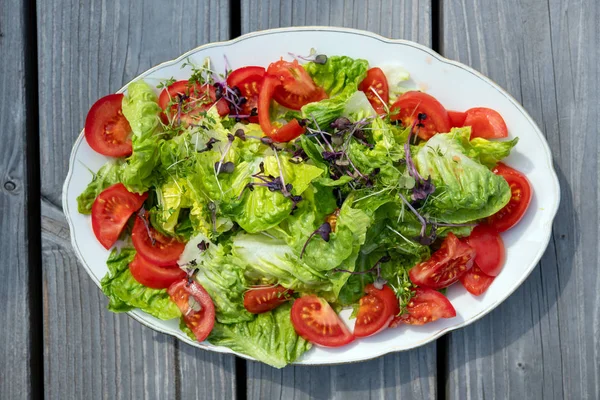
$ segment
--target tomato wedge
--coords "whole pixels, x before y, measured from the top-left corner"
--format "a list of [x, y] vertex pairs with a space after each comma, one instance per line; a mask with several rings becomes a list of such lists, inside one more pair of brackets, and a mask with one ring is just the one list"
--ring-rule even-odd
[[505, 257], [505, 249], [503, 241], [495, 228], [485, 224], [480, 224], [474, 228], [471, 234], [465, 241], [475, 250], [476, 254], [474, 261], [477, 266], [486, 274], [490, 276], [497, 276], [500, 272], [503, 266]]
[[455, 282], [468, 270], [472, 267], [475, 256], [475, 250], [459, 239], [452, 233], [450, 232], [443, 242], [439, 250], [433, 253], [431, 257], [427, 260], [418, 264], [409, 270], [409, 277], [414, 284], [434, 289], [440, 289], [448, 286]]
[[295, 300], [291, 310], [291, 321], [297, 333], [305, 339], [315, 344], [327, 347], [337, 347], [345, 345], [351, 342], [355, 339], [344, 323], [326, 301], [314, 295], [307, 295]]
[[393, 319], [389, 327], [395, 327], [403, 323], [411, 325], [423, 325], [437, 320], [440, 318], [451, 318], [456, 316], [456, 311], [448, 299], [444, 295], [437, 291], [432, 289], [421, 287], [415, 288], [415, 294], [408, 304], [406, 313]]
[[[161, 91], [158, 101], [159, 106], [165, 111], [162, 116], [163, 122], [168, 123], [179, 117], [184, 124], [190, 124], [196, 122], [202, 113], [208, 111], [211, 107], [215, 106], [219, 115], [223, 116], [229, 113], [229, 107], [225, 99], [216, 99], [216, 89], [211, 85], [206, 84], [202, 85], [196, 84], [191, 84], [186, 80], [179, 80]], [[176, 103], [179, 96], [183, 98], [181, 105], [181, 112], [179, 112], [177, 104], [172, 104], [173, 99]]]
[[160, 267], [168, 267], [176, 264], [179, 257], [185, 248], [185, 244], [178, 241], [174, 238], [168, 237], [163, 235], [150, 226], [148, 222], [143, 220], [139, 215], [135, 222], [131, 236], [133, 244], [139, 255], [150, 263]]
[[267, 70], [267, 74], [277, 79], [282, 84], [276, 88], [272, 96], [274, 100], [285, 107], [296, 110], [300, 110], [303, 105], [313, 102], [321, 100], [327, 97], [323, 89], [317, 86], [303, 67], [295, 60], [292, 62], [281, 60], [270, 64]]
[[215, 319], [215, 310], [213, 302], [210, 296], [203, 287], [194, 281], [190, 282], [186, 279], [184, 279], [174, 283], [168, 288], [167, 292], [172, 300], [178, 307], [182, 314], [186, 324], [194, 334], [197, 340], [201, 342], [206, 339], [214, 327]]
[[135, 280], [143, 285], [151, 288], [160, 289], [168, 288], [173, 283], [186, 277], [186, 273], [176, 265], [168, 267], [159, 267], [147, 261], [142, 257], [136, 254], [133, 260], [129, 265], [130, 271]]
[[461, 284], [467, 289], [467, 291], [476, 296], [478, 296], [485, 292], [496, 278], [483, 273], [477, 265], [474, 265], [472, 269], [468, 271], [460, 279]]
[[365, 79], [358, 85], [358, 90], [364, 92], [367, 98], [377, 113], [382, 114], [386, 113], [386, 108], [389, 101], [389, 91], [387, 79], [383, 71], [380, 68], [376, 67], [368, 70]]
[[253, 123], [258, 123], [258, 117], [257, 113], [258, 107], [258, 96], [262, 87], [262, 83], [266, 71], [264, 67], [254, 66], [248, 66], [234, 70], [227, 78], [227, 85], [230, 87], [237, 87], [240, 91], [241, 95], [247, 99], [239, 112], [240, 115], [247, 115], [250, 117], [244, 118]]
[[466, 116], [463, 123], [463, 126], [471, 126], [471, 138], [481, 137], [487, 139], [504, 138], [508, 136], [508, 131], [504, 120], [499, 113], [492, 109], [479, 107], [481, 108], [472, 108], [466, 111]]
[[431, 95], [417, 91], [409, 91], [400, 96], [390, 109], [392, 121], [400, 120], [404, 126], [411, 126], [417, 119], [419, 113], [426, 114], [426, 119], [422, 122], [423, 126], [418, 129], [418, 136], [423, 139], [426, 140], [438, 133], [444, 133], [449, 132], [452, 126], [448, 113], [441, 103]]
[[251, 313], [257, 314], [267, 312], [290, 300], [293, 291], [280, 285], [276, 286], [261, 287], [259, 286], [250, 288], [244, 295], [244, 307]]
[[294, 139], [304, 133], [306, 128], [299, 123], [296, 119], [294, 119], [281, 127], [276, 128], [271, 124], [269, 111], [270, 105], [275, 89], [281, 85], [281, 83], [277, 78], [270, 76], [266, 76], [263, 82], [263, 86], [259, 95], [258, 116], [261, 128], [265, 134], [277, 142], [286, 142]]
[[520, 172], [500, 162], [493, 171], [495, 174], [500, 175], [505, 178], [509, 185], [511, 190], [511, 198], [506, 206], [492, 216], [488, 217], [487, 222], [490, 226], [494, 227], [498, 232], [503, 232], [511, 228], [519, 222], [524, 215], [531, 201], [532, 193], [532, 189], [526, 177]]
[[85, 123], [85, 138], [91, 148], [97, 152], [107, 156], [118, 157], [129, 156], [132, 152], [132, 146], [131, 137], [132, 131], [129, 123], [122, 112], [122, 104], [123, 94], [110, 94], [100, 99], [93, 104], [87, 115]]
[[466, 116], [466, 112], [452, 111], [448, 110], [448, 115], [450, 119], [452, 127], [461, 127], [465, 124], [464, 123]]
[[399, 312], [399, 302], [394, 292], [388, 285], [384, 285], [382, 289], [378, 289], [372, 284], [368, 284], [365, 289], [366, 295], [361, 298], [359, 302], [359, 309], [354, 330], [354, 337], [365, 337], [373, 335], [387, 328], [391, 321]]
[[118, 183], [109, 187], [100, 193], [93, 203], [91, 211], [92, 228], [97, 240], [108, 250], [118, 239], [123, 229], [131, 215], [139, 209], [147, 198], [147, 193], [140, 195], [129, 192], [122, 183]]

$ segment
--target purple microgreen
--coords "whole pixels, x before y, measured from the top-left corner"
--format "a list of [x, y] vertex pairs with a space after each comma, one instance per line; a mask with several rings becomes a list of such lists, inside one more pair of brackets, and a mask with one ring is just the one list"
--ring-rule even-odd
[[[195, 276], [199, 270], [198, 268], [196, 268], [188, 270], [187, 275], [187, 286], [191, 285], [193, 282]], [[190, 265], [192, 265], [191, 263], [190, 261]], [[194, 261], [196, 260], [191, 260]], [[193, 265], [195, 265], [194, 263]]]
[[217, 211], [217, 207], [215, 203], [211, 201], [211, 202], [208, 203], [208, 208], [211, 213], [212, 226], [213, 232], [216, 232], [217, 231], [216, 226], [216, 220], [217, 216], [216, 215]]
[[417, 169], [412, 158], [410, 150], [410, 140], [416, 126], [423, 126], [421, 122], [427, 118], [425, 114], [419, 112], [417, 120], [414, 121], [410, 129], [407, 141], [404, 145], [405, 155], [405, 160], [408, 174], [415, 180], [415, 184], [412, 190], [412, 200], [418, 201], [419, 200], [424, 200], [431, 194], [435, 192], [435, 185], [431, 182], [431, 178], [424, 179], [420, 174]]
[[339, 131], [346, 130], [352, 125], [352, 123], [348, 118], [344, 117], [338, 117], [334, 122], [330, 123], [330, 127], [334, 129]]
[[139, 216], [143, 223], [149, 238], [150, 238], [153, 247], [156, 243], [156, 239], [153, 237], [147, 217], [147, 211], [146, 211], [144, 206], [142, 206], [138, 212], [138, 216]]
[[367, 270], [363, 271], [352, 271], [344, 269], [333, 269], [332, 272], [339, 272], [348, 273], [353, 275], [357, 275], [368, 274], [375, 272], [376, 274], [376, 278], [374, 284], [376, 288], [380, 290], [383, 289], [383, 285], [387, 283], [381, 276], [381, 272], [380, 268], [382, 263], [388, 262], [392, 259], [389, 255], [385, 255], [380, 258], [373, 266]]
[[202, 252], [206, 251], [209, 247], [210, 246], [210, 242], [207, 242], [203, 240], [199, 243], [198, 242], [197, 248]]
[[235, 138], [236, 137], [228, 133], [228, 144], [227, 144], [220, 160], [215, 166], [216, 175], [219, 175], [224, 164], [223, 162], [231, 147]]
[[302, 258], [304, 254], [308, 244], [314, 236], [318, 234], [325, 242], [329, 242], [330, 238], [331, 229], [331, 225], [327, 222], [324, 222], [322, 225], [310, 234], [304, 245], [300, 254], [300, 258]]
[[246, 139], [246, 136], [244, 130], [240, 128], [235, 131], [235, 136], [239, 138], [243, 141], [247, 140]]
[[296, 59], [298, 59], [306, 61], [313, 62], [317, 64], [323, 65], [327, 62], [328, 58], [326, 55], [322, 54], [316, 54], [316, 50], [312, 47], [310, 53], [308, 56], [302, 56], [289, 52], [287, 53], [291, 56]]
[[[319, 133], [322, 138], [324, 141], [328, 146], [330, 150], [330, 151], [334, 151], [333, 147], [332, 146], [329, 142], [325, 136], [325, 134], [329, 134], [326, 132], [322, 131], [317, 122], [313, 114], [311, 114], [311, 117], [314, 124], [316, 128], [316, 130], [311, 130], [315, 133]], [[309, 130], [310, 131], [311, 131], [310, 127]]]
[[198, 150], [199, 153], [203, 152], [208, 151], [213, 149], [213, 145], [219, 142], [220, 141], [214, 138], [210, 138], [206, 144], [205, 143], [205, 148], [201, 150]]
[[218, 172], [218, 174], [225, 173], [225, 174], [229, 174], [233, 173], [235, 168], [235, 164], [234, 163], [229, 161], [230, 162], [226, 162], [221, 165], [220, 166], [220, 162], [215, 163], [215, 167], [214, 167]]
[[342, 151], [337, 151], [339, 152], [333, 151], [325, 151], [323, 152], [322, 153], [323, 159], [326, 161], [332, 161], [340, 159], [345, 153]]
[[420, 237], [424, 237], [426, 232], [427, 222], [423, 216], [418, 212], [404, 196], [401, 192], [398, 192], [398, 194], [401, 199], [408, 207], [411, 211], [417, 218], [421, 224], [421, 228]]

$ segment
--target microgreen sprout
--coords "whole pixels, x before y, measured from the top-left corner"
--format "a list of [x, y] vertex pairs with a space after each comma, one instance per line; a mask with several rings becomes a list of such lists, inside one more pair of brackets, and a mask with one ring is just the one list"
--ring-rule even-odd
[[322, 225], [310, 234], [304, 245], [300, 254], [300, 258], [302, 258], [304, 254], [308, 244], [315, 235], [319, 235], [325, 242], [329, 242], [330, 238], [331, 228], [331, 224], [330, 226], [329, 222], [324, 222]]
[[147, 219], [147, 211], [146, 211], [144, 206], [142, 206], [138, 212], [138, 216], [139, 216], [143, 223], [149, 238], [150, 238], [152, 246], [154, 246], [156, 242], [156, 240], [153, 236], [150, 227], [150, 225]]
[[328, 58], [326, 55], [322, 54], [316, 54], [316, 50], [312, 47], [308, 56], [302, 56], [289, 52], [288, 53], [288, 54], [296, 59], [312, 62], [323, 65], [327, 62]]
[[342, 272], [352, 274], [352, 275], [367, 274], [375, 272], [376, 274], [376, 278], [374, 282], [374, 286], [379, 290], [383, 289], [383, 285], [387, 283], [381, 276], [381, 264], [391, 261], [391, 256], [387, 255], [381, 257], [374, 265], [374, 266], [367, 270], [363, 271], [353, 271], [342, 269], [333, 269], [334, 272]]
[[415, 184], [412, 190], [412, 200], [418, 201], [419, 200], [424, 200], [431, 194], [435, 192], [435, 186], [431, 181], [431, 177], [423, 178], [418, 171], [412, 159], [410, 148], [410, 141], [414, 131], [415, 127], [417, 127], [417, 133], [419, 128], [424, 126], [422, 122], [428, 117], [423, 113], [419, 113], [417, 120], [414, 121], [409, 132], [407, 141], [404, 145], [406, 166], [408, 174], [415, 180]]

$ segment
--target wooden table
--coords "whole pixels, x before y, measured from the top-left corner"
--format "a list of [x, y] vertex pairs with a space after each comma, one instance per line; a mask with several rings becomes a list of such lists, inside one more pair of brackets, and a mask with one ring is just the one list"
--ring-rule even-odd
[[[600, 113], [600, 5], [597, 0], [440, 0], [337, 0], [197, 1], [55, 0], [1, 0], [0, 5], [0, 297], [0, 398], [104, 399], [141, 398], [187, 399], [438, 398], [599, 399], [600, 395], [599, 151], [598, 120]], [[196, 349], [145, 327], [127, 316], [108, 313], [106, 299], [78, 263], [69, 243], [69, 231], [61, 209], [61, 192], [72, 144], [79, 133], [90, 105], [98, 98], [112, 92], [146, 69], [204, 43], [225, 40], [254, 30], [293, 25], [331, 25], [366, 29], [388, 37], [409, 39], [430, 46], [445, 56], [466, 63], [493, 79], [520, 101], [538, 123], [552, 148], [563, 196], [549, 247], [532, 275], [510, 298], [482, 320], [421, 348], [357, 364], [326, 367], [288, 367], [280, 371], [262, 364]]]

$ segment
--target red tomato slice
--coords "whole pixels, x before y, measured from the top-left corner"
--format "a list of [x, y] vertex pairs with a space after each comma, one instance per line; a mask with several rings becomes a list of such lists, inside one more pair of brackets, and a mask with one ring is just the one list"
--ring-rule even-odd
[[377, 113], [382, 114], [386, 113], [386, 107], [389, 101], [389, 90], [386, 76], [380, 68], [375, 67], [368, 70], [365, 78], [359, 85], [357, 89], [364, 92], [367, 98]]
[[206, 339], [214, 327], [215, 319], [215, 310], [213, 302], [210, 296], [201, 285], [195, 282], [188, 282], [186, 278], [172, 284], [167, 291], [173, 302], [175, 302], [182, 314], [186, 324], [194, 334], [197, 340], [201, 342]]
[[378, 333], [387, 328], [391, 321], [399, 312], [399, 305], [398, 300], [394, 292], [388, 285], [384, 285], [382, 289], [378, 289], [372, 284], [368, 284], [365, 289], [366, 295], [361, 298], [359, 302], [359, 309], [354, 330], [354, 337], [367, 337]]
[[466, 116], [466, 112], [452, 111], [448, 110], [448, 115], [450, 119], [452, 127], [461, 127], [465, 124], [464, 123]]
[[440, 289], [448, 286], [455, 282], [468, 270], [472, 267], [475, 256], [475, 250], [465, 243], [457, 238], [453, 233], [449, 233], [438, 250], [427, 260], [418, 264], [409, 270], [409, 277], [414, 284], [434, 289]]
[[214, 105], [221, 116], [228, 114], [229, 110], [226, 100], [222, 98], [217, 101], [216, 96], [216, 89], [211, 85], [190, 84], [187, 80], [181, 80], [174, 83], [161, 91], [158, 101], [159, 106], [166, 112], [162, 116], [163, 122], [167, 123], [177, 117], [178, 113], [178, 109], [177, 104], [173, 104], [172, 101], [177, 102], [178, 95], [186, 97], [182, 102], [180, 117], [184, 124], [188, 124], [195, 123], [202, 113], [207, 111]]
[[423, 325], [437, 320], [440, 318], [451, 318], [456, 316], [456, 311], [448, 299], [444, 295], [437, 291], [432, 289], [421, 287], [415, 288], [415, 294], [407, 306], [407, 313], [397, 317], [391, 322], [390, 327], [395, 327], [403, 323], [413, 325]]
[[485, 224], [480, 224], [474, 228], [471, 234], [465, 241], [475, 250], [476, 254], [474, 261], [476, 265], [486, 274], [492, 276], [497, 276], [500, 272], [503, 266], [505, 258], [505, 249], [503, 241], [496, 229]]
[[511, 228], [521, 220], [525, 213], [530, 203], [532, 195], [532, 189], [526, 177], [520, 172], [501, 163], [499, 163], [493, 171], [496, 174], [504, 177], [510, 186], [512, 196], [507, 205], [495, 214], [487, 218], [488, 224], [495, 228], [499, 232], [503, 232]]
[[478, 296], [485, 292], [496, 278], [483, 273], [477, 265], [474, 265], [472, 269], [468, 271], [460, 279], [461, 284], [473, 295]]
[[270, 76], [266, 76], [263, 82], [263, 86], [259, 95], [258, 116], [261, 128], [265, 134], [277, 142], [286, 142], [292, 140], [301, 135], [305, 132], [305, 127], [300, 125], [298, 121], [294, 119], [278, 129], [271, 124], [269, 110], [271, 101], [274, 92], [277, 87], [281, 85], [280, 81], [274, 77]]
[[169, 267], [160, 267], [148, 262], [142, 257], [136, 254], [133, 260], [129, 265], [130, 271], [135, 280], [143, 285], [151, 288], [160, 289], [168, 288], [173, 283], [186, 277], [186, 273], [176, 265]]
[[353, 341], [354, 337], [340, 318], [326, 301], [314, 295], [307, 295], [295, 300], [291, 310], [291, 321], [297, 333], [305, 339], [315, 344], [327, 347], [340, 347]]
[[462, 126], [471, 126], [471, 139], [474, 138], [479, 137], [487, 139], [504, 138], [508, 136], [508, 131], [504, 120], [500, 114], [493, 109], [485, 108], [473, 108], [466, 111], [466, 116]]
[[85, 123], [85, 138], [91, 148], [97, 152], [107, 156], [118, 157], [129, 156], [132, 152], [132, 146], [131, 137], [132, 131], [129, 123], [122, 112], [122, 104], [123, 94], [112, 94], [99, 99], [90, 109], [87, 115]]
[[246, 66], [235, 70], [230, 73], [227, 78], [227, 85], [230, 87], [238, 87], [244, 97], [255, 95], [259, 94], [260, 87], [256, 88], [252, 87], [252, 85], [246, 86], [246, 82], [261, 82], [266, 72], [265, 67], [255, 66]]
[[318, 87], [303, 67], [295, 60], [291, 62], [281, 60], [270, 64], [267, 70], [267, 74], [276, 78], [282, 85], [277, 87], [273, 94], [273, 99], [285, 107], [296, 110], [300, 110], [303, 105], [313, 102], [321, 100], [327, 97], [323, 89]]
[[290, 300], [293, 291], [280, 285], [275, 286], [263, 287], [251, 287], [244, 295], [244, 307], [251, 313], [257, 314], [269, 311]]
[[133, 244], [139, 255], [149, 262], [160, 267], [168, 267], [176, 264], [179, 257], [185, 248], [185, 244], [178, 241], [174, 238], [168, 237], [163, 235], [150, 226], [146, 224], [142, 218], [138, 216], [135, 222], [131, 236]]
[[419, 113], [426, 114], [426, 119], [421, 123], [425, 126], [418, 128], [418, 136], [423, 139], [426, 140], [438, 133], [445, 133], [449, 132], [452, 126], [448, 113], [441, 103], [432, 96], [422, 92], [416, 91], [409, 91], [400, 96], [390, 109], [392, 121], [397, 120], [401, 120], [404, 126], [411, 126], [417, 118]]
[[147, 198], [147, 193], [140, 195], [129, 192], [122, 183], [118, 183], [109, 187], [100, 193], [92, 205], [91, 214], [93, 232], [100, 243], [107, 249], [114, 245], [131, 215], [139, 209]]
[[250, 117], [246, 118], [249, 122], [256, 123], [258, 122], [257, 109], [258, 111], [258, 96], [262, 87], [262, 83], [265, 73], [265, 67], [249, 66], [237, 69], [230, 74], [227, 79], [227, 83], [229, 87], [237, 87], [240, 91], [242, 96], [246, 98], [246, 102], [242, 106], [239, 115], [249, 115]]

